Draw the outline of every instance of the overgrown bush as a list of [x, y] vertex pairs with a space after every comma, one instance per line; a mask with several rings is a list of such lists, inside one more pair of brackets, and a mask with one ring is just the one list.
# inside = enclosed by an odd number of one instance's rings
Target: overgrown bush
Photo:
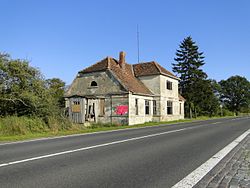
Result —
[[223, 116], [234, 116], [235, 115], [234, 112], [231, 111], [227, 109], [223, 108], [222, 111]]
[[51, 131], [56, 132], [64, 130], [69, 130], [71, 129], [73, 124], [66, 118], [58, 116], [57, 117], [55, 116], [51, 116], [49, 117], [48, 118], [48, 123], [47, 121], [48, 126]]
[[0, 133], [3, 135], [25, 135], [25, 134], [33, 132], [36, 133], [44, 132], [46, 129], [46, 125], [44, 121], [43, 121], [39, 118], [29, 118], [24, 116], [20, 117], [14, 116], [6, 116], [8, 117], [0, 118]]
[[73, 126], [71, 122], [65, 118], [61, 117], [60, 118], [52, 117], [48, 117], [48, 122], [44, 121], [44, 119], [36, 117], [29, 117], [23, 116], [19, 117], [15, 116], [6, 116], [8, 117], [4, 117], [0, 118], [0, 135], [21, 135], [37, 133], [53, 132], [57, 133], [56, 132], [64, 130], [68, 130], [72, 129]]

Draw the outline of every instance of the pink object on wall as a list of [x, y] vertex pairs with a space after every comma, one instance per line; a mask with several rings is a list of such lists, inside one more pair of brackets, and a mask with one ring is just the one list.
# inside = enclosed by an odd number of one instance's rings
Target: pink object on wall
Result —
[[117, 106], [116, 109], [115, 113], [118, 115], [123, 115], [128, 113], [128, 106], [126, 105], [119, 105], [121, 106]]

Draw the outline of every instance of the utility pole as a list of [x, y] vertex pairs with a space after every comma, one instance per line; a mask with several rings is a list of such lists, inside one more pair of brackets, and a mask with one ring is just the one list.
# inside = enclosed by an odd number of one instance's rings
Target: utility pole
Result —
[[137, 51], [138, 59], [138, 63], [140, 63], [140, 52], [139, 39], [139, 27], [137, 23]]

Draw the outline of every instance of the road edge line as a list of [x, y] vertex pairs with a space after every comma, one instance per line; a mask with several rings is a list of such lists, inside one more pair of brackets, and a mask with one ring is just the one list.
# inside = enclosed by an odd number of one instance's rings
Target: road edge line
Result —
[[174, 188], [191, 188], [197, 184], [202, 178], [218, 164], [227, 154], [231, 151], [245, 138], [250, 134], [250, 129], [249, 129], [246, 131], [229, 144], [214, 155], [204, 163], [197, 168], [181, 180], [173, 186], [171, 187]]

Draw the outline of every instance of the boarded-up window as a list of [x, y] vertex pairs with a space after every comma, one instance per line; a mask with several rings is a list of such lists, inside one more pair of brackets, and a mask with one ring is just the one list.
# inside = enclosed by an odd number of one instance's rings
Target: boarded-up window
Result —
[[77, 113], [81, 112], [80, 103], [80, 101], [73, 101], [72, 108], [73, 109], [71, 109], [73, 113]]
[[138, 115], [138, 99], [135, 99], [135, 114]]
[[105, 114], [105, 99], [100, 99], [100, 111], [99, 115], [102, 116], [106, 115]]
[[157, 113], [156, 100], [153, 100], [153, 115], [156, 115]]
[[169, 115], [173, 114], [173, 102], [171, 101], [167, 101], [167, 114]]

